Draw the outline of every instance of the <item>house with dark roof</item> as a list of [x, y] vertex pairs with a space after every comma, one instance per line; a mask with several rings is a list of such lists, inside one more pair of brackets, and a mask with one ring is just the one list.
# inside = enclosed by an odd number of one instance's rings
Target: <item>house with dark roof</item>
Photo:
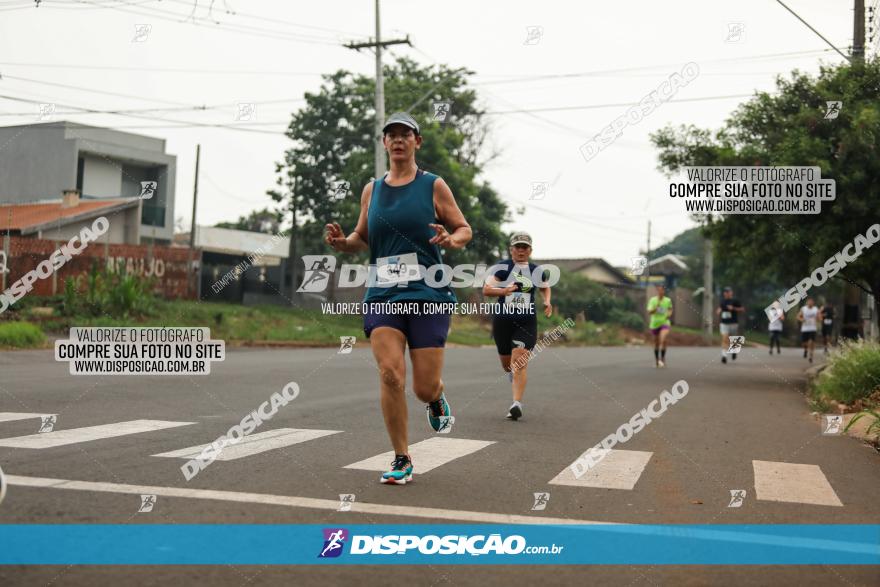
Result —
[[532, 260], [536, 265], [547, 264], [553, 264], [563, 270], [574, 272], [604, 285], [622, 287], [627, 287], [635, 285], [631, 277], [601, 258], [575, 258], [571, 259], [552, 259]]

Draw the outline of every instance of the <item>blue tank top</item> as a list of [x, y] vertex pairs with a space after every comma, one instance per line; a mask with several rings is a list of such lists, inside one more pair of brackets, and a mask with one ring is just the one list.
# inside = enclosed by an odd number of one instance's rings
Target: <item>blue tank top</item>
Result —
[[[438, 176], [418, 169], [414, 180], [407, 184], [399, 186], [390, 186], [381, 178], [374, 181], [367, 219], [368, 243], [370, 250], [370, 263], [380, 278], [387, 278], [390, 272], [383, 270], [392, 267], [390, 274], [392, 278], [397, 274], [394, 268], [412, 271], [412, 262], [408, 267], [400, 261], [417, 259], [417, 263], [426, 269], [442, 263], [439, 247], [428, 242], [437, 232], [428, 225], [439, 222], [435, 215], [433, 199], [433, 186]], [[422, 277], [387, 287], [369, 284], [363, 302], [419, 301], [440, 302], [456, 302], [456, 298], [450, 287], [430, 287]], [[443, 280], [438, 270], [433, 277], [434, 282]]]

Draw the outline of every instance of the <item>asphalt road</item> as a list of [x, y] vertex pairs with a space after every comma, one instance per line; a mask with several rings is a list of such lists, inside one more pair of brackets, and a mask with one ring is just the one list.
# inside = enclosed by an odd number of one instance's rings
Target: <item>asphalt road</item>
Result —
[[[0, 420], [0, 464], [11, 482], [0, 511], [0, 523], [302, 523], [336, 525], [367, 523], [491, 523], [536, 518], [575, 522], [734, 524], [879, 523], [880, 454], [849, 437], [823, 435], [802, 394], [807, 364], [796, 348], [770, 357], [760, 348], [745, 348], [737, 361], [721, 365], [716, 348], [672, 348], [666, 369], [656, 370], [648, 348], [548, 348], [531, 365], [522, 421], [503, 419], [510, 402], [509, 384], [492, 349], [448, 348], [444, 379], [456, 419], [451, 435], [437, 435], [428, 428], [423, 406], [409, 393], [410, 444], [467, 439], [457, 457], [424, 473], [415, 454], [415, 482], [402, 487], [380, 485], [378, 471], [345, 467], [390, 451], [380, 412], [376, 369], [369, 349], [359, 348], [345, 356], [332, 349], [271, 350], [235, 349], [206, 376], [74, 376], [47, 351], [0, 352], [0, 413], [57, 414], [56, 431], [145, 419], [189, 424], [43, 448], [9, 446], [9, 439], [37, 434], [40, 417]], [[604, 585], [880, 585], [880, 568], [835, 566], [765, 567], [584, 567], [229, 567], [0, 567], [0, 585], [163, 585], [169, 583], [228, 585], [384, 585], [401, 581], [421, 585], [599, 584]], [[284, 428], [328, 431], [324, 436], [232, 460], [215, 461], [188, 482], [179, 469], [186, 459], [153, 455], [210, 443], [292, 380], [300, 384], [301, 395], [253, 434]], [[624, 444], [581, 485], [550, 484], [578, 457], [680, 380], [688, 381], [689, 394]], [[140, 486], [154, 487], [157, 499], [152, 512], [140, 512]], [[354, 511], [338, 512], [339, 494], [355, 494]], [[535, 492], [550, 492], [545, 511], [533, 511]], [[747, 491], [741, 507], [730, 507], [730, 490]], [[44, 479], [76, 480], [87, 484], [49, 487]]]

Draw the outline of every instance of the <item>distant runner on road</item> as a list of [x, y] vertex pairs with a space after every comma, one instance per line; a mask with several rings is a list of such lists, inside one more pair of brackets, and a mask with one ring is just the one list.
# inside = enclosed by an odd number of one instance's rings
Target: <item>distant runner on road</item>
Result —
[[647, 311], [650, 316], [650, 329], [654, 339], [654, 345], [655, 367], [660, 368], [665, 367], [666, 345], [666, 340], [671, 327], [671, 319], [673, 311], [673, 307], [671, 299], [665, 295], [665, 284], [656, 285], [657, 295], [652, 297], [648, 302]]
[[[722, 299], [716, 312], [720, 319], [721, 349], [721, 362], [726, 364], [729, 345], [729, 337], [738, 335], [738, 313], [746, 310], [734, 296], [732, 287], [724, 287], [722, 295]], [[736, 359], [737, 353], [731, 353], [732, 360]]]
[[834, 321], [834, 308], [832, 304], [826, 300], [820, 312], [820, 318], [822, 325], [822, 334], [823, 338], [824, 354], [828, 353], [829, 342], [832, 341]]
[[780, 338], [783, 328], [784, 316], [781, 304], [776, 300], [772, 305], [778, 310], [776, 319], [769, 322], [768, 329], [770, 337], [770, 343], [769, 354], [773, 355], [773, 347], [775, 342], [777, 350], [777, 354], [781, 354]]
[[510, 258], [499, 263], [503, 267], [487, 277], [483, 290], [484, 296], [499, 297], [499, 310], [493, 314], [492, 333], [502, 367], [508, 374], [512, 387], [513, 402], [505, 418], [516, 421], [523, 416], [522, 402], [527, 382], [527, 365], [530, 352], [537, 344], [537, 332], [536, 291], [540, 291], [543, 300], [544, 314], [548, 317], [552, 316], [551, 288], [532, 283], [538, 267], [529, 261], [532, 248], [532, 237], [527, 233], [517, 232], [510, 239]]
[[819, 309], [814, 305], [814, 301], [812, 297], [808, 297], [806, 301], [806, 305], [801, 308], [798, 315], [798, 319], [801, 323], [801, 338], [804, 349], [804, 358], [809, 358], [809, 362], [812, 363], [817, 330], [817, 323], [819, 315]]

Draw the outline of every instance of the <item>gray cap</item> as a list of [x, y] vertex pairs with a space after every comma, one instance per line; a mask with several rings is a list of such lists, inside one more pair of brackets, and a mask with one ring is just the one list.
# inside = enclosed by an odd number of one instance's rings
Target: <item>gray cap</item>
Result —
[[511, 237], [510, 241], [510, 245], [513, 246], [519, 244], [525, 244], [531, 247], [532, 245], [532, 240], [531, 236], [527, 233], [523, 232], [515, 232]]
[[383, 127], [383, 134], [387, 131], [388, 127], [394, 124], [401, 124], [410, 128], [414, 131], [416, 135], [420, 135], [420, 128], [417, 122], [410, 114], [403, 112], [395, 112], [387, 119]]

